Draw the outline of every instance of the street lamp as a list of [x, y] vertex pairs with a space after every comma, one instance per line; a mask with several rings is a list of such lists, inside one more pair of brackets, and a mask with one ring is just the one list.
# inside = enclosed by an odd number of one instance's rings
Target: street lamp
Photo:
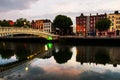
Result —
[[23, 23], [25, 28], [26, 25], [26, 22]]

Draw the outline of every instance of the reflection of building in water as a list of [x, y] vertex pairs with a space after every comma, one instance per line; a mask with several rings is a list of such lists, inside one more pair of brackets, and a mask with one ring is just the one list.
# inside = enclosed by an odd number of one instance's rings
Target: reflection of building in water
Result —
[[81, 62], [81, 64], [85, 63], [89, 63], [104, 64], [105, 66], [106, 63], [111, 64], [113, 64], [114, 68], [115, 66], [116, 68], [117, 64], [120, 64], [120, 48], [118, 47], [89, 47], [85, 46], [87, 47], [77, 47], [77, 52], [76, 61]]
[[112, 47], [114, 48], [110, 48], [110, 54], [111, 62], [112, 62], [114, 67], [116, 67], [118, 63], [119, 65], [120, 63], [120, 47]]
[[95, 62], [95, 51], [94, 47], [77, 47], [78, 50], [77, 51], [76, 61], [81, 62], [81, 64], [88, 62], [91, 63], [91, 62]]

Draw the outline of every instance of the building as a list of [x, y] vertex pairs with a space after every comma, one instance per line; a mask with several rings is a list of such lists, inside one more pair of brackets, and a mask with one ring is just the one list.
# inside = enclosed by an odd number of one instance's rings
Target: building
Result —
[[8, 22], [10, 26], [14, 26], [15, 23], [11, 20], [8, 20]]
[[32, 20], [31, 25], [31, 26], [34, 30], [36, 28], [36, 24], [34, 20]]
[[120, 35], [120, 13], [117, 11], [113, 12], [115, 13], [109, 14], [107, 16], [111, 21], [112, 22], [110, 28], [110, 30], [108, 31], [112, 32], [116, 32], [116, 35]]
[[86, 26], [87, 22], [87, 16], [84, 16], [82, 12], [81, 15], [77, 17], [76, 18], [76, 33], [79, 35], [85, 36], [86, 34], [86, 30], [85, 32], [87, 25]]
[[90, 35], [107, 35], [107, 31], [105, 31], [99, 32], [95, 27], [96, 22], [100, 20], [105, 19], [107, 18], [107, 14], [106, 13], [104, 14], [98, 14], [98, 13], [95, 15], [90, 15]]
[[44, 24], [43, 27], [44, 25], [43, 30], [45, 32], [51, 33], [52, 31], [52, 22], [51, 21], [46, 19], [45, 21], [44, 19]]
[[35, 29], [40, 29], [38, 30], [46, 32], [51, 33], [52, 31], [52, 22], [50, 20], [46, 19], [45, 20], [43, 19], [39, 20], [35, 20], [37, 21], [32, 20], [31, 25], [32, 28]]
[[97, 21], [107, 18], [107, 14], [105, 13], [106, 14], [102, 14], [98, 15], [98, 13], [95, 15], [91, 15], [90, 13], [90, 16], [85, 16], [84, 17], [83, 12], [80, 16], [76, 17], [76, 30], [77, 34], [84, 36], [93, 35], [91, 36], [96, 35], [96, 31], [99, 32], [99, 31], [95, 29], [95, 25]]
[[43, 31], [44, 21], [43, 19], [39, 20], [36, 20], [35, 23], [35, 28], [41, 30], [39, 31]]

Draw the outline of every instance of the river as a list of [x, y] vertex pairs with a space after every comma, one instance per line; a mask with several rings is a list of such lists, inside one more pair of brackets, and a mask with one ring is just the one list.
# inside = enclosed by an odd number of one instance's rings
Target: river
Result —
[[71, 44], [53, 43], [47, 43], [29, 42], [0, 42], [0, 80], [120, 80], [120, 47], [118, 46], [94, 46], [92, 45], [86, 46], [75, 44], [73, 46], [71, 42]]

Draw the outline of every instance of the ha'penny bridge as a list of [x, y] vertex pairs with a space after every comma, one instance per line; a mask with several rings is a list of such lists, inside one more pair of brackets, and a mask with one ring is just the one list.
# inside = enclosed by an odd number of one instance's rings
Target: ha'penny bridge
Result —
[[44, 38], [48, 40], [57, 40], [58, 39], [58, 35], [53, 34], [45, 32], [42, 31], [38, 29], [26, 28], [20, 27], [22, 28], [16, 27], [0, 27], [0, 38], [14, 38], [14, 35], [18, 35], [22, 34], [29, 35], [34, 35], [35, 36]]

